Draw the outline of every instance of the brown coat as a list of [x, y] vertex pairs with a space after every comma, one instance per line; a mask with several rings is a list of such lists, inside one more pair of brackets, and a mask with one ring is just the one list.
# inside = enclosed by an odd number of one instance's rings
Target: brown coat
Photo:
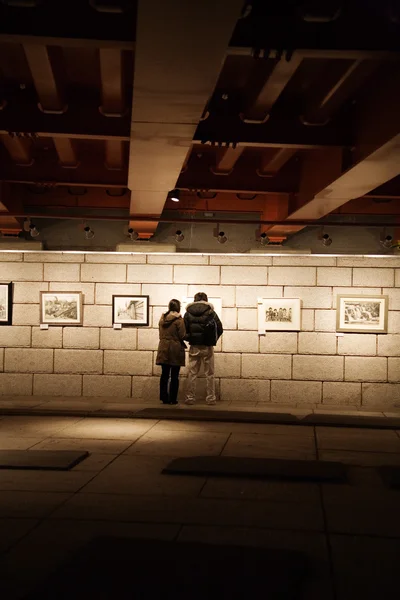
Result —
[[186, 331], [183, 319], [180, 314], [173, 312], [162, 314], [159, 324], [159, 333], [160, 339], [158, 349], [156, 364], [158, 365], [165, 364], [175, 366], [185, 366], [185, 346], [183, 341], [186, 334]]

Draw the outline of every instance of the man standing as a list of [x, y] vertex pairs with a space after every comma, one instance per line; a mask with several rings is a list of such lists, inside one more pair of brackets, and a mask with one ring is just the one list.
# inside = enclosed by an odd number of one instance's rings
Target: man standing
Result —
[[199, 292], [194, 297], [194, 302], [188, 305], [184, 316], [184, 320], [186, 329], [186, 340], [190, 343], [188, 373], [186, 395], [185, 403], [191, 405], [195, 403], [196, 380], [202, 363], [204, 360], [204, 370], [206, 378], [206, 404], [211, 405], [216, 405], [214, 373], [214, 347], [223, 332], [222, 324], [212, 305], [208, 301], [207, 293]]

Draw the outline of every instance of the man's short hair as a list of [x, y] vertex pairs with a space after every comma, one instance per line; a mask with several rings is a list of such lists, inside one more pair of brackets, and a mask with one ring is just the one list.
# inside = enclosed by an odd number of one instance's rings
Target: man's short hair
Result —
[[206, 293], [202, 292], [200, 292], [195, 294], [194, 299], [195, 302], [202, 301], [208, 301], [208, 297]]

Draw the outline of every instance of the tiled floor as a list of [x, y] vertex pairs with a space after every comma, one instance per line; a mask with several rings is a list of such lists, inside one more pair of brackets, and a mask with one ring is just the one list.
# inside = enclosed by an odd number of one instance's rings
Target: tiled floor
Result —
[[[305, 600], [346, 600], [361, 596], [364, 600], [393, 598], [389, 591], [397, 588], [398, 557], [400, 553], [400, 492], [387, 489], [375, 468], [378, 464], [400, 464], [400, 431], [244, 423], [45, 416], [2, 416], [0, 420], [0, 448], [37, 450], [87, 449], [91, 456], [68, 472], [0, 470], [0, 599], [18, 600], [82, 545], [98, 535], [200, 542], [290, 549], [303, 552], [311, 559], [312, 571], [308, 580]], [[306, 459], [342, 460], [351, 464], [349, 484], [320, 484], [315, 483], [162, 475], [161, 470], [172, 458], [190, 455], [214, 455]]]

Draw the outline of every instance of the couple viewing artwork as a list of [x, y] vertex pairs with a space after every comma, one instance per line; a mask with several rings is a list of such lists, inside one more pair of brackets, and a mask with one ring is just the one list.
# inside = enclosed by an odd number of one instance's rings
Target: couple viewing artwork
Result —
[[196, 383], [202, 362], [206, 379], [206, 403], [210, 405], [216, 405], [214, 373], [214, 347], [223, 332], [222, 323], [205, 293], [199, 292], [194, 297], [194, 302], [187, 305], [184, 317], [180, 314], [181, 305], [179, 300], [173, 299], [169, 302], [168, 309], [161, 317], [159, 324], [159, 343], [156, 363], [162, 367], [162, 373], [160, 379], [160, 401], [164, 404], [178, 404], [179, 376], [180, 368], [185, 365], [185, 354], [186, 342], [190, 344], [189, 353], [189, 361], [185, 403], [192, 406], [195, 402]]

